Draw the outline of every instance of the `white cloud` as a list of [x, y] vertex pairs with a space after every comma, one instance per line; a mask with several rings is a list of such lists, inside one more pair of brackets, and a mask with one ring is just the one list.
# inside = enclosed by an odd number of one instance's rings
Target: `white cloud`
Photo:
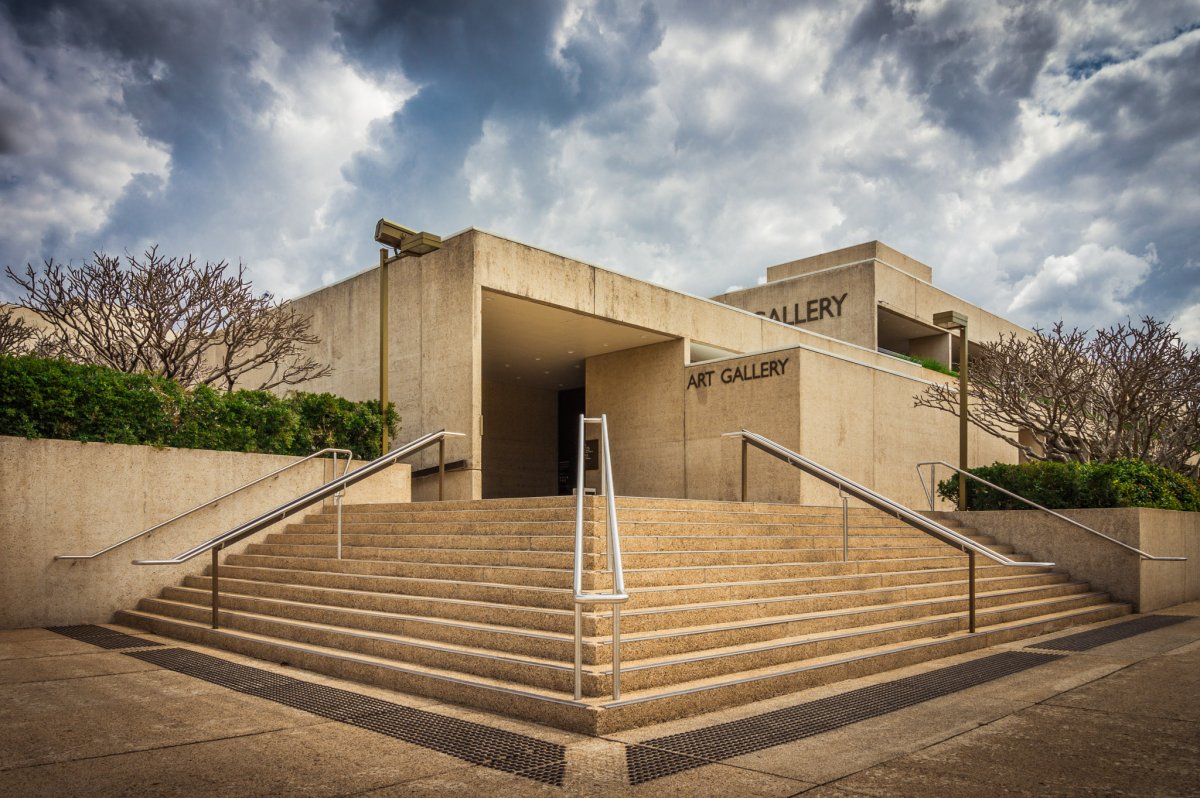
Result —
[[1136, 256], [1117, 247], [1103, 247], [1089, 242], [1069, 255], [1047, 257], [1035, 275], [1022, 283], [1007, 310], [1015, 316], [1031, 322], [1062, 319], [1075, 326], [1092, 327], [1136, 315], [1136, 306], [1131, 300], [1131, 294], [1147, 276], [1157, 261], [1157, 255], [1151, 246], [1143, 256]]
[[0, 157], [3, 182], [11, 186], [4, 195], [4, 213], [0, 215], [0, 240], [5, 241], [4, 263], [15, 267], [60, 253], [43, 251], [42, 238], [93, 233], [105, 224], [110, 208], [128, 184], [139, 175], [165, 180], [171, 159], [165, 148], [141, 135], [135, 120], [123, 107], [121, 92], [125, 71], [121, 64], [95, 52], [67, 47], [33, 46], [19, 42], [13, 29], [0, 22], [0, 101], [7, 152]]

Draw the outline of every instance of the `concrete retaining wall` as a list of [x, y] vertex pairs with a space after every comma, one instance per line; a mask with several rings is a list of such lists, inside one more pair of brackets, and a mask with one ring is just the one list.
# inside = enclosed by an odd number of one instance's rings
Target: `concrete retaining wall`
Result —
[[1095, 588], [1107, 591], [1116, 599], [1132, 603], [1138, 612], [1148, 612], [1200, 598], [1200, 513], [1140, 508], [1062, 510], [1062, 514], [1109, 536], [1157, 556], [1185, 556], [1186, 562], [1147, 561], [1122, 548], [1039, 511], [990, 511], [937, 513], [932, 515], [955, 518], [1041, 560], [1051, 561], [1074, 577], [1089, 581]]
[[[56, 554], [88, 554], [299, 459], [285, 456], [0, 437], [0, 628], [107, 622], [117, 609], [134, 607], [141, 597], [156, 595], [164, 586], [178, 584], [185, 574], [200, 573], [209, 562], [207, 554], [178, 566], [133, 566], [133, 559], [168, 558], [319, 485], [332, 476], [332, 462], [317, 458], [98, 558], [86, 561], [55, 561]], [[349, 489], [346, 503], [402, 502], [410, 500], [410, 467], [399, 464]], [[264, 536], [264, 532], [230, 549], [235, 551]]]

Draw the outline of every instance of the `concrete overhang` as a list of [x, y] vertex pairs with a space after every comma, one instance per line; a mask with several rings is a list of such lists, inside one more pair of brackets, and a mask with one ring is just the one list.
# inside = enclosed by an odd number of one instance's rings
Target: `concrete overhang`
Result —
[[673, 340], [673, 336], [490, 290], [484, 289], [482, 293], [482, 369], [484, 378], [507, 382], [516, 382], [529, 387], [550, 390], [577, 388], [584, 386], [584, 359], [593, 356]]

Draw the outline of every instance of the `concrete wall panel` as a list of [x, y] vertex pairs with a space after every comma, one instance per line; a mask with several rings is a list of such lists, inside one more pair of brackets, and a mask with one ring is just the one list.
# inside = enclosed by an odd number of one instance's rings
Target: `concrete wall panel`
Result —
[[[164, 586], [178, 584], [186, 574], [200, 573], [209, 562], [207, 554], [178, 566], [133, 566], [131, 560], [168, 558], [256, 516], [325, 482], [331, 475], [329, 461], [314, 460], [90, 561], [55, 561], [56, 554], [89, 554], [299, 459], [281, 456], [0, 437], [0, 485], [4, 485], [0, 511], [0, 548], [4, 553], [0, 593], [0, 628], [108, 622], [117, 609], [133, 608], [141, 597], [156, 596]], [[347, 503], [402, 502], [409, 500], [408, 466], [397, 465], [348, 490]], [[267, 531], [229, 549], [235, 552], [266, 535]]]

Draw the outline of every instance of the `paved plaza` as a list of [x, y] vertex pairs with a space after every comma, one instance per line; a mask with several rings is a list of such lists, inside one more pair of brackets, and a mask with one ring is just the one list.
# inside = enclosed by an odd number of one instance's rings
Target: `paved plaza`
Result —
[[114, 626], [0, 631], [0, 796], [215, 796], [654, 795], [809, 796], [813, 798], [926, 795], [1200, 796], [1200, 602], [1100, 624], [1101, 634], [1075, 629], [706, 715], [602, 737], [583, 736], [406, 694], [373, 688]]

